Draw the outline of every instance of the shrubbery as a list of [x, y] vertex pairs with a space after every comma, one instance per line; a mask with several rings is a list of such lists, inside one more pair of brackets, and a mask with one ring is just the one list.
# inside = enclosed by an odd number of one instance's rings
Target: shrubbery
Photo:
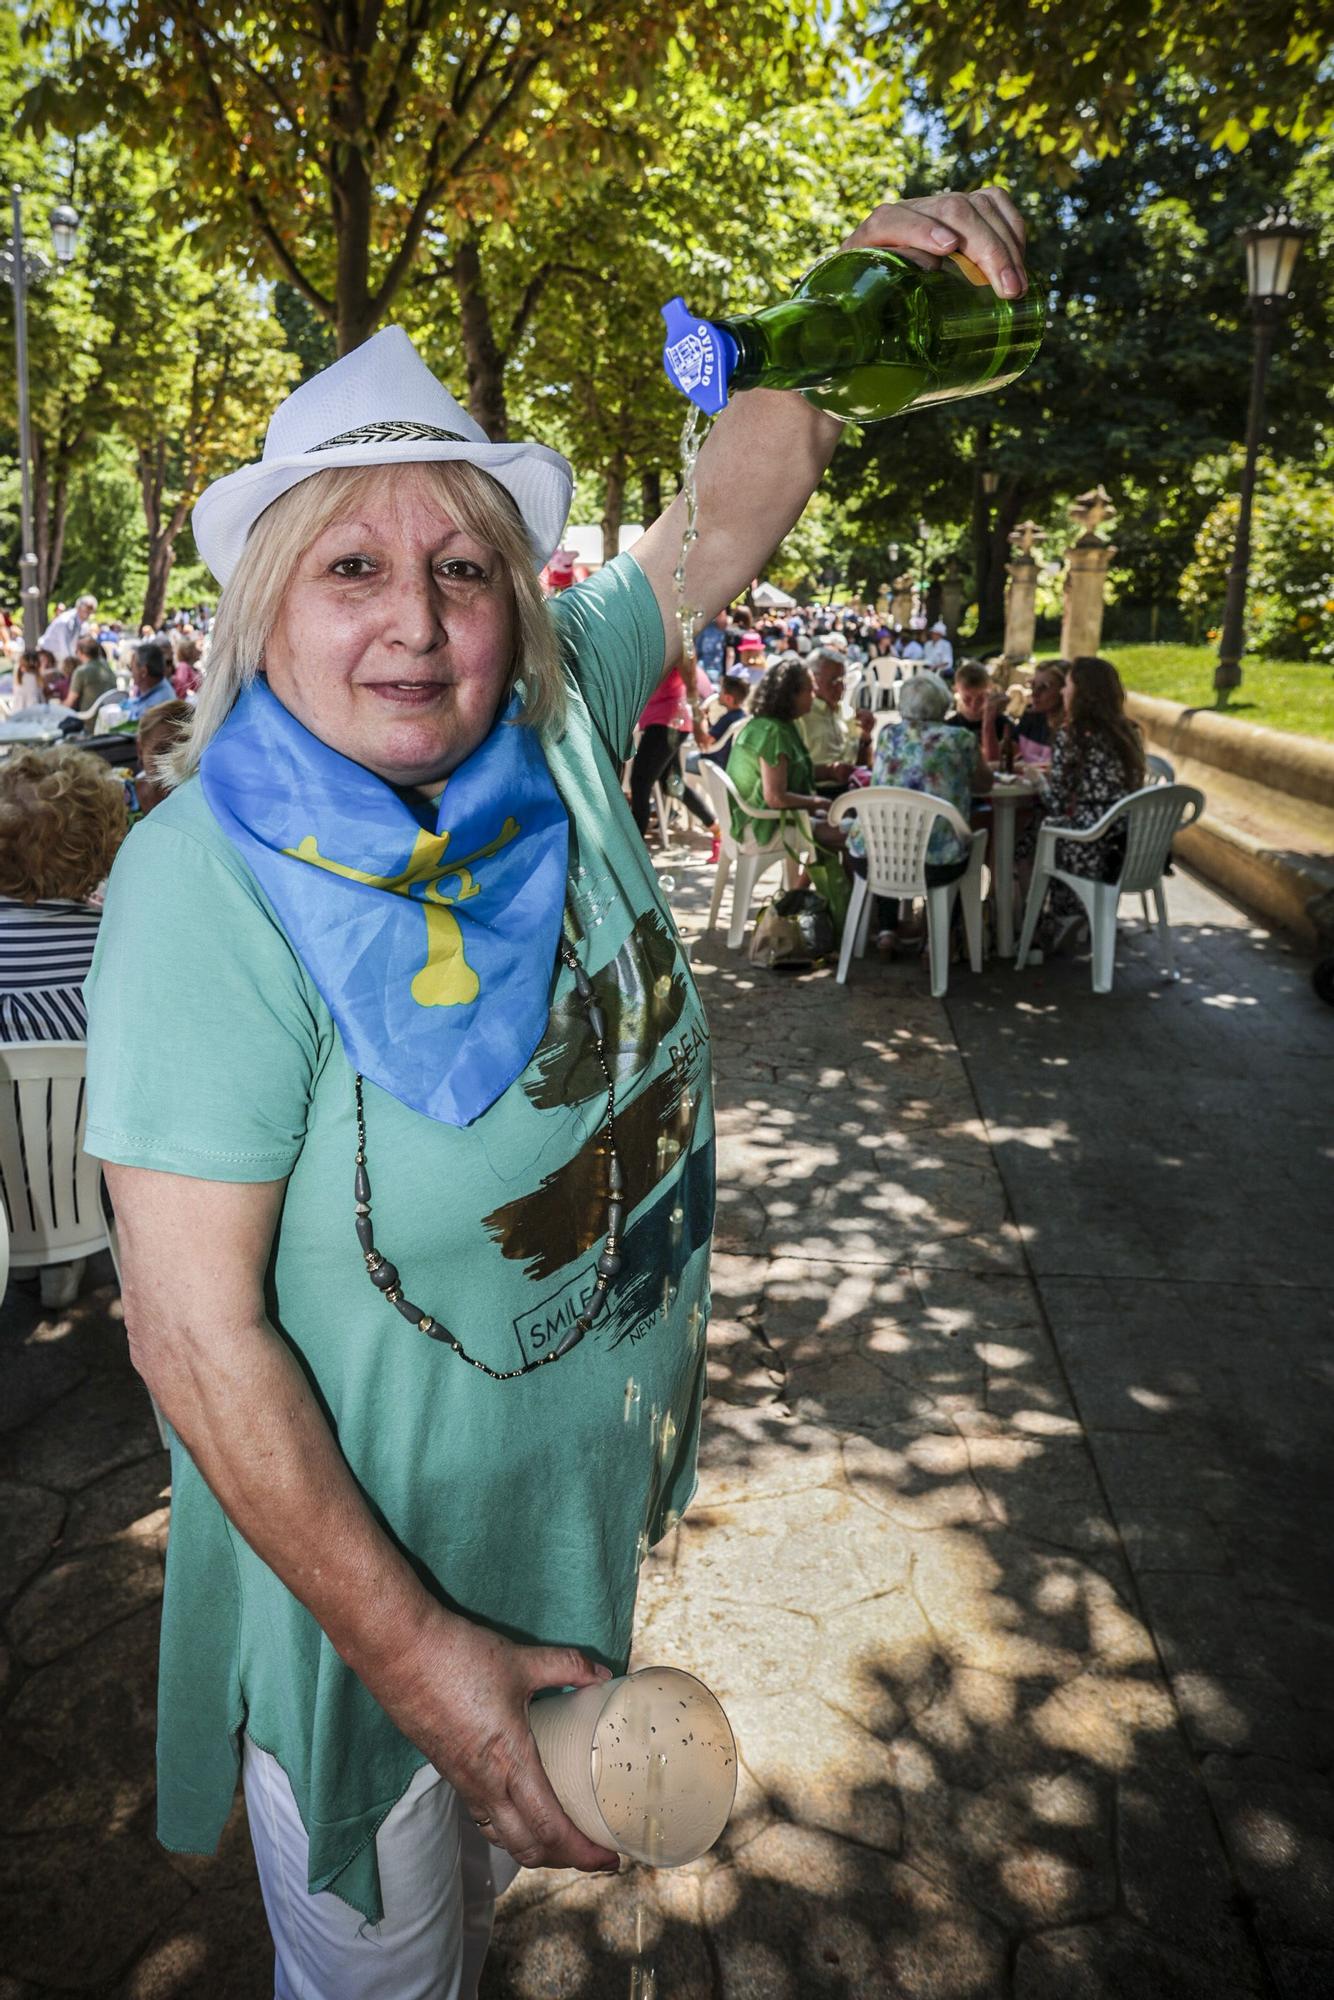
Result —
[[[1254, 503], [1246, 649], [1280, 658], [1334, 661], [1334, 482], [1310, 470], [1261, 462]], [[1203, 613], [1213, 625], [1221, 627], [1227, 578], [1234, 546], [1239, 504], [1235, 494], [1216, 503], [1197, 534], [1194, 558], [1181, 575], [1179, 593], [1183, 607]]]

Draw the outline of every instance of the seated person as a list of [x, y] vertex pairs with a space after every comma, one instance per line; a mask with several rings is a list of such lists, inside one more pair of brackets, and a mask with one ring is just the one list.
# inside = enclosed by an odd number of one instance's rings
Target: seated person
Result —
[[48, 648], [38, 648], [37, 657], [45, 701], [55, 704], [63, 704], [68, 694], [70, 682], [69, 668], [71, 661], [61, 662]]
[[994, 683], [987, 667], [976, 660], [965, 660], [956, 667], [953, 679], [954, 704], [946, 719], [951, 726], [967, 730], [978, 739], [985, 754], [987, 724], [991, 724], [992, 753], [989, 761], [996, 761], [998, 746], [995, 737], [996, 718], [1005, 705], [1006, 695]]
[[199, 667], [200, 649], [198, 642], [192, 636], [173, 640], [174, 669], [171, 676], [172, 686], [177, 697], [183, 700], [196, 693], [202, 684], [202, 675]]
[[1068, 664], [1062, 660], [1042, 662], [1034, 671], [1028, 702], [1014, 727], [1020, 758], [1026, 763], [1045, 762], [1051, 759], [1055, 736], [1063, 721], [1065, 686]]
[[87, 900], [107, 874], [128, 826], [121, 780], [94, 754], [63, 745], [49, 749], [20, 751], [0, 764], [0, 1043], [86, 1039], [82, 985], [92, 960], [100, 911]]
[[167, 796], [171, 782], [162, 769], [162, 762], [186, 740], [193, 724], [194, 708], [183, 699], [155, 704], [146, 712], [138, 727], [136, 741], [139, 765], [133, 781], [135, 796], [131, 809], [141, 817], [145, 816]]
[[90, 636], [77, 640], [74, 648], [75, 663], [63, 705], [80, 714], [87, 714], [101, 695], [111, 693], [117, 686], [116, 675], [100, 642]]
[[823, 821], [812, 824], [806, 816], [821, 812], [826, 802], [814, 793], [814, 769], [798, 725], [814, 699], [811, 677], [805, 662], [796, 655], [775, 662], [752, 697], [750, 718], [734, 734], [727, 772], [742, 802], [731, 806], [733, 836], [741, 840], [752, 832], [766, 845], [775, 838], [775, 821], [751, 819], [743, 808], [748, 805], [776, 810], [782, 814], [778, 833], [790, 827], [805, 834], [808, 828], [819, 846], [840, 851], [846, 842], [843, 828], [831, 829]]
[[747, 630], [742, 632], [738, 642], [736, 671], [745, 675], [753, 689], [763, 678], [768, 666], [764, 643], [759, 633]]
[[[1089, 828], [1120, 800], [1146, 784], [1146, 771], [1142, 738], [1138, 726], [1126, 715], [1124, 689], [1114, 664], [1100, 657], [1083, 655], [1072, 662], [1064, 686], [1064, 725], [1055, 735], [1051, 771], [1043, 786], [1043, 817], [1073, 828]], [[1058, 868], [1094, 881], [1112, 882], [1120, 875], [1125, 853], [1126, 830], [1122, 824], [1092, 844], [1057, 841], [1055, 861]], [[1073, 892], [1063, 883], [1051, 884], [1047, 913], [1036, 934], [1036, 944], [1044, 951], [1058, 950], [1083, 919], [1083, 909]], [[1031, 833], [1016, 851], [1032, 853], [1034, 837]]]
[[126, 717], [137, 722], [149, 707], [178, 698], [168, 674], [168, 656], [165, 648], [154, 641], [145, 641], [135, 647], [130, 666], [132, 690], [124, 705]]
[[[955, 807], [965, 821], [969, 820], [974, 795], [992, 790], [993, 776], [972, 733], [949, 720], [950, 694], [944, 682], [931, 670], [923, 669], [901, 685], [898, 721], [880, 730], [872, 766], [872, 785], [904, 788], [938, 797]], [[943, 821], [935, 822], [927, 844], [926, 887], [943, 886], [963, 876], [970, 851], [959, 835]], [[880, 898], [877, 943], [881, 949], [891, 946], [899, 924], [898, 899]], [[862, 838], [854, 826], [847, 844], [855, 868], [864, 853]]]
[[858, 709], [855, 730], [843, 719], [842, 702], [846, 680], [846, 665], [842, 653], [823, 645], [808, 658], [814, 697], [807, 713], [800, 718], [799, 728], [813, 762], [815, 788], [827, 790], [831, 798], [845, 788], [855, 766], [868, 761], [875, 716], [871, 709]]
[[746, 721], [746, 704], [750, 691], [750, 683], [745, 675], [728, 673], [723, 676], [718, 692], [719, 712], [708, 722], [706, 740], [699, 753], [702, 758], [723, 768], [727, 768], [734, 732]]
[[10, 710], [14, 715], [24, 709], [42, 704], [46, 699], [42, 678], [39, 653], [34, 650], [24, 650], [19, 653], [14, 665]]

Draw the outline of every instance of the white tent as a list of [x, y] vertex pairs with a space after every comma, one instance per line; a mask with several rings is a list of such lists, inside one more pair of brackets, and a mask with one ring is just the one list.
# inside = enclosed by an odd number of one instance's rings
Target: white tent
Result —
[[775, 586], [765, 581], [756, 585], [751, 594], [751, 601], [755, 607], [766, 610], [787, 610], [796, 608], [796, 600]]

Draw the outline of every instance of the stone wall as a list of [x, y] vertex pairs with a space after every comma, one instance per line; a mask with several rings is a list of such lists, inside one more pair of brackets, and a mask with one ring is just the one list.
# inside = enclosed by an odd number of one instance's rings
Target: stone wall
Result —
[[1206, 796], [1205, 814], [1177, 837], [1180, 858], [1241, 903], [1289, 931], [1308, 948], [1327, 951], [1334, 943], [1334, 743], [1245, 723], [1211, 711], [1194, 710], [1160, 699], [1129, 693], [1126, 707], [1145, 731], [1147, 747], [1170, 759], [1179, 781], [1197, 786]]

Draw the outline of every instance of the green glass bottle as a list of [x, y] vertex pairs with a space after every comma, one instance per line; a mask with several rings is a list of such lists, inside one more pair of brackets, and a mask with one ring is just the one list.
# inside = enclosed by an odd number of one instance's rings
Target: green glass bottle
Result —
[[991, 391], [1013, 382], [1036, 356], [1045, 326], [1042, 301], [1034, 290], [1016, 301], [999, 297], [976, 266], [961, 257], [946, 258], [937, 270], [927, 270], [889, 249], [858, 248], [835, 251], [807, 272], [790, 298], [752, 313], [702, 321], [678, 297], [662, 308], [667, 330], [663, 367], [676, 387], [711, 415], [722, 409], [733, 391], [759, 386], [799, 390], [812, 403], [845, 421], [877, 422], [915, 407]]

